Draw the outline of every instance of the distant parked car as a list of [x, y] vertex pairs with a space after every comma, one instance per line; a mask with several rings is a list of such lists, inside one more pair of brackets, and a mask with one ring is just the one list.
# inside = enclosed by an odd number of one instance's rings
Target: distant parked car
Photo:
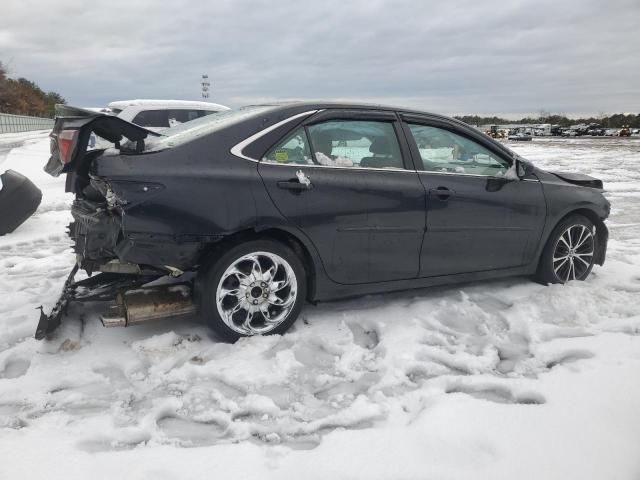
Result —
[[522, 132], [518, 132], [508, 136], [508, 140], [513, 141], [531, 141], [532, 139], [532, 135], [528, 133]]
[[[215, 103], [195, 101], [165, 100], [126, 100], [112, 102], [105, 108], [90, 108], [86, 110], [109, 115], [114, 115], [128, 122], [136, 124], [152, 131], [158, 131], [168, 128], [218, 112], [229, 110], [229, 107]], [[88, 141], [88, 149], [105, 147], [105, 143], [97, 139], [93, 132]]]
[[226, 106], [209, 102], [168, 100], [127, 100], [111, 102], [108, 106], [108, 110], [124, 120], [144, 127], [153, 130], [168, 128], [217, 112], [229, 110]]
[[624, 125], [619, 131], [617, 135], [620, 137], [630, 137], [631, 135], [631, 130], [628, 125]]
[[591, 126], [586, 130], [584, 134], [586, 135], [595, 136], [604, 136], [605, 134], [605, 129], [603, 128], [598, 127], [594, 126]]

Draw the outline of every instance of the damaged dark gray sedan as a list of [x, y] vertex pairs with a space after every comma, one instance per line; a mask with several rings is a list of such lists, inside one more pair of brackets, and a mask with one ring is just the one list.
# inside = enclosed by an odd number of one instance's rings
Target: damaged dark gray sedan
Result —
[[[58, 303], [49, 315], [42, 314], [36, 335], [40, 339], [57, 327], [69, 301], [108, 300], [112, 303], [101, 319], [105, 325], [129, 325], [162, 317], [199, 312], [220, 336], [231, 341], [241, 336], [282, 333], [294, 323], [304, 303], [403, 289], [528, 274], [547, 284], [586, 279], [594, 265], [604, 263], [608, 233], [604, 222], [611, 210], [599, 180], [580, 174], [550, 173], [535, 167], [502, 145], [460, 121], [438, 115], [380, 106], [325, 103], [293, 103], [251, 106], [206, 117], [164, 131], [159, 134], [114, 117], [61, 106], [51, 138], [52, 156], [45, 168], [51, 175], [67, 174], [67, 190], [75, 193], [70, 231], [78, 258]], [[93, 133], [108, 147], [88, 151], [87, 142]], [[76, 269], [85, 269], [90, 278], [75, 282]]]

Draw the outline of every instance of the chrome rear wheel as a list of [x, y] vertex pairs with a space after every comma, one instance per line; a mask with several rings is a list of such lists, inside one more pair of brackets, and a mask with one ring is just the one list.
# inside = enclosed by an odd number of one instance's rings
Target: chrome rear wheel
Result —
[[298, 287], [298, 280], [292, 266], [281, 256], [271, 252], [257, 251], [242, 256], [231, 263], [221, 276], [215, 293], [217, 311], [226, 326], [240, 335], [247, 336], [266, 334], [274, 330], [284, 322], [291, 312], [297, 299]]
[[287, 331], [294, 323], [303, 307], [307, 294], [307, 273], [301, 258], [287, 243], [270, 238], [248, 240], [213, 254], [208, 261], [204, 261], [198, 273], [196, 292], [203, 318], [222, 340], [233, 342], [244, 336], [281, 334]]

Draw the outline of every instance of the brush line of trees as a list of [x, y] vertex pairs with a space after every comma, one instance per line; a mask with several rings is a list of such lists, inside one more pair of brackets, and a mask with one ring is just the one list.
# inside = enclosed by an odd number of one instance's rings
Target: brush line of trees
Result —
[[592, 117], [580, 118], [570, 118], [560, 114], [552, 114], [543, 112], [537, 117], [525, 117], [519, 120], [509, 120], [495, 116], [487, 116], [487, 117], [472, 115], [456, 116], [455, 118], [471, 125], [482, 125], [495, 124], [499, 125], [508, 124], [545, 124], [558, 125], [562, 127], [568, 127], [581, 124], [597, 124], [605, 128], [621, 128], [626, 125], [632, 128], [640, 128], [640, 114], [624, 114], [600, 115]]
[[7, 69], [0, 61], [0, 113], [6, 113], [11, 114], [53, 118], [55, 104], [60, 103], [66, 103], [66, 100], [59, 94], [55, 92], [45, 92], [34, 82], [24, 78], [13, 79], [8, 77]]

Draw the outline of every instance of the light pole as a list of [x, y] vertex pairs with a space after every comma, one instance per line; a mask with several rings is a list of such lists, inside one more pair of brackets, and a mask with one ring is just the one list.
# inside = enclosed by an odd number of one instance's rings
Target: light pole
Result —
[[207, 74], [203, 74], [201, 80], [202, 98], [205, 98], [203, 99], [209, 98], [209, 94], [210, 84], [209, 79]]

